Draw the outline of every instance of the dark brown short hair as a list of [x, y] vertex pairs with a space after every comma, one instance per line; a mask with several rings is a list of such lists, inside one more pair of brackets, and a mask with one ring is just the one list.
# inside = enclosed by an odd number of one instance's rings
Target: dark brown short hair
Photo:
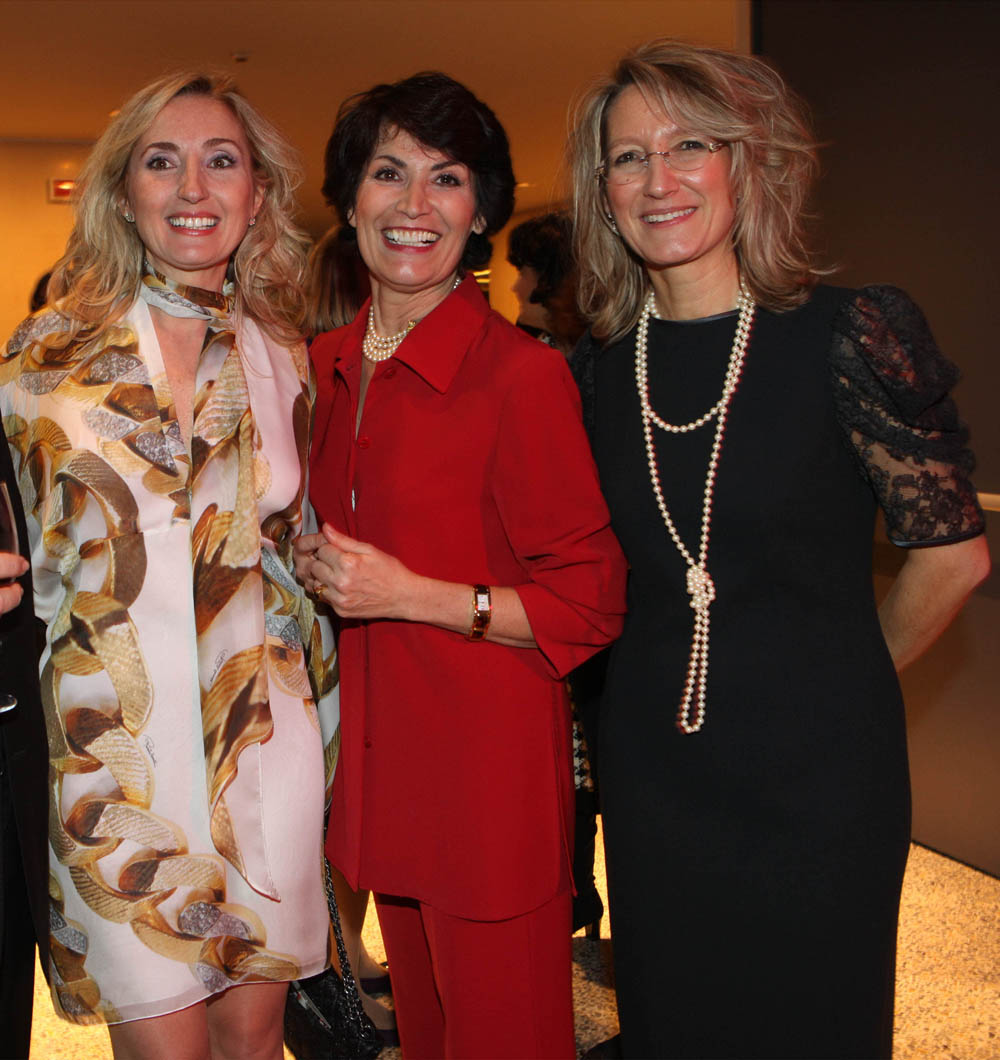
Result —
[[486, 225], [482, 235], [471, 233], [460, 264], [465, 268], [480, 268], [489, 262], [491, 247], [488, 237], [503, 228], [513, 211], [515, 183], [507, 135], [495, 114], [466, 87], [441, 72], [423, 72], [391, 84], [380, 84], [345, 101], [340, 107], [332, 134], [326, 146], [323, 193], [328, 203], [336, 209], [343, 225], [348, 225], [365, 168], [381, 140], [397, 131], [404, 131], [420, 143], [466, 166], [472, 174], [478, 213]]

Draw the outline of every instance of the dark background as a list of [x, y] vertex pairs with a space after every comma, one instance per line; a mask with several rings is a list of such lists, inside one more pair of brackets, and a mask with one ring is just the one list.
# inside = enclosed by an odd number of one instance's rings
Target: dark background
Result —
[[[826, 263], [841, 266], [830, 282], [850, 286], [884, 281], [905, 288], [924, 309], [941, 347], [961, 368], [963, 378], [955, 392], [963, 416], [971, 427], [979, 465], [975, 478], [978, 490], [1000, 495], [1000, 373], [995, 330], [1000, 302], [997, 267], [1000, 152], [997, 115], [1000, 104], [1000, 4], [986, 0], [757, 0], [753, 8], [755, 52], [770, 60], [811, 106], [821, 150], [822, 175], [815, 201], [817, 242]], [[995, 573], [975, 594], [959, 620], [924, 658], [904, 673], [914, 797], [914, 837], [917, 841], [1000, 876], [1000, 575]], [[876, 588], [882, 594], [901, 562], [900, 550], [877, 540], [875, 548]], [[1000, 514], [988, 513], [988, 531], [995, 542], [1000, 528]]]

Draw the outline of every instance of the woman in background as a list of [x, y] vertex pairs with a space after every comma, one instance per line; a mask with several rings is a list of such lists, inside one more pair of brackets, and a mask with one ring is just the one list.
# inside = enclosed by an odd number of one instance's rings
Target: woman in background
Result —
[[322, 631], [291, 567], [292, 541], [302, 528], [311, 401], [308, 360], [300, 336], [306, 239], [293, 224], [294, 156], [279, 135], [224, 78], [178, 73], [152, 83], [123, 105], [83, 167], [75, 228], [48, 287], [50, 307], [24, 322], [7, 345], [0, 364], [0, 403], [28, 519], [36, 613], [48, 626], [40, 673], [50, 752], [51, 986], [57, 1013], [74, 1023], [107, 1023], [117, 1058], [281, 1057], [286, 983], [327, 966], [329, 925], [321, 857], [324, 765], [311, 676], [320, 694], [332, 685]]
[[20, 553], [0, 551], [0, 783], [0, 1020], [5, 1055], [18, 1058], [29, 1056], [37, 942], [39, 963], [46, 965], [48, 932], [47, 781], [47, 746], [38, 685], [38, 629], [33, 614], [27, 528], [6, 438], [0, 429], [0, 480], [10, 499]]
[[[519, 272], [512, 289], [519, 301], [517, 327], [569, 357], [586, 326], [576, 306], [576, 271], [573, 266], [572, 222], [566, 214], [554, 212], [528, 219], [514, 227], [509, 234], [507, 259]], [[604, 906], [595, 884], [594, 871], [597, 805], [595, 743], [598, 705], [607, 655], [605, 650], [590, 658], [569, 676], [573, 719], [575, 806], [573, 873], [576, 890], [573, 900], [573, 932], [585, 927], [588, 938], [599, 939]]]
[[518, 271], [518, 278], [512, 289], [519, 301], [517, 325], [538, 339], [559, 349], [568, 356], [587, 327], [576, 306], [576, 272], [573, 266], [572, 222], [566, 214], [550, 213], [521, 222], [510, 232], [507, 259]]
[[306, 287], [306, 332], [311, 337], [344, 325], [352, 320], [370, 292], [367, 270], [358, 252], [357, 243], [350, 226], [335, 225], [329, 229], [309, 252]]
[[310, 491], [325, 533], [301, 538], [296, 548], [300, 576], [339, 613], [342, 736], [327, 850], [352, 886], [375, 890], [403, 1051], [406, 1057], [572, 1057], [574, 1050], [570, 947], [572, 799], [570, 720], [563, 675], [618, 634], [625, 574], [580, 422], [578, 399], [565, 362], [489, 310], [470, 271], [489, 260], [489, 238], [512, 213], [514, 181], [507, 138], [495, 115], [466, 88], [442, 74], [428, 73], [374, 88], [344, 104], [328, 146], [324, 191], [356, 234], [373, 294], [351, 325], [317, 339], [312, 348], [319, 388]]
[[[572, 141], [581, 303], [592, 325], [575, 363], [604, 492], [630, 565], [628, 619], [610, 663], [600, 722], [600, 773], [623, 1056], [632, 1057], [889, 1057], [891, 1052], [897, 907], [909, 840], [909, 799], [904, 718], [896, 672], [919, 655], [951, 620], [988, 568], [982, 516], [967, 476], [973, 461], [948, 391], [955, 378], [914, 302], [894, 287], [824, 288], [802, 238], [802, 208], [815, 162], [809, 129], [778, 75], [756, 59], [659, 39], [628, 55], [581, 102]], [[907, 561], [880, 610], [872, 600], [871, 541], [878, 506]]]

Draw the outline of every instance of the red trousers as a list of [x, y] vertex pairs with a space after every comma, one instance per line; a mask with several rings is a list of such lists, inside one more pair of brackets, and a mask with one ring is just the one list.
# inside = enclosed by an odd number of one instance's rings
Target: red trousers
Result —
[[392, 978], [393, 997], [403, 1056], [406, 1060], [456, 1058], [572, 1058], [576, 1056], [572, 1004], [571, 895], [565, 892], [530, 913], [495, 923], [458, 918], [411, 899], [376, 894], [376, 905]]

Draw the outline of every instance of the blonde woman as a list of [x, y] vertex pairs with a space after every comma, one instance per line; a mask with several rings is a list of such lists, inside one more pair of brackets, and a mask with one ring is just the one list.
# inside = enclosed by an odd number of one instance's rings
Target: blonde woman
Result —
[[311, 391], [305, 348], [299, 340], [306, 241], [292, 221], [295, 158], [281, 138], [224, 77], [179, 73], [149, 84], [124, 105], [97, 144], [83, 171], [75, 229], [49, 286], [50, 306], [25, 322], [7, 344], [0, 365], [0, 403], [28, 519], [36, 613], [48, 626], [40, 673], [50, 750], [51, 986], [57, 1012], [74, 1023], [107, 1022], [116, 1057], [281, 1057], [286, 981], [319, 972], [328, 964], [328, 919], [321, 858], [324, 760], [314, 694], [329, 690], [322, 632], [290, 566], [292, 540], [302, 528]]
[[[895, 287], [824, 287], [802, 237], [802, 209], [815, 163], [810, 134], [798, 105], [775, 73], [759, 60], [659, 39], [626, 56], [580, 105], [572, 143], [577, 243], [583, 305], [592, 325], [576, 363], [602, 486], [630, 567], [628, 619], [612, 654], [600, 720], [599, 759], [623, 1055], [630, 1057], [888, 1057], [891, 1052], [896, 917], [909, 837], [909, 798], [903, 710], [896, 673], [934, 640], [989, 568], [981, 513], [967, 475], [973, 461], [948, 391], [954, 377], [914, 303]], [[895, 586], [878, 611], [872, 593], [871, 540], [878, 507], [907, 558]]]

